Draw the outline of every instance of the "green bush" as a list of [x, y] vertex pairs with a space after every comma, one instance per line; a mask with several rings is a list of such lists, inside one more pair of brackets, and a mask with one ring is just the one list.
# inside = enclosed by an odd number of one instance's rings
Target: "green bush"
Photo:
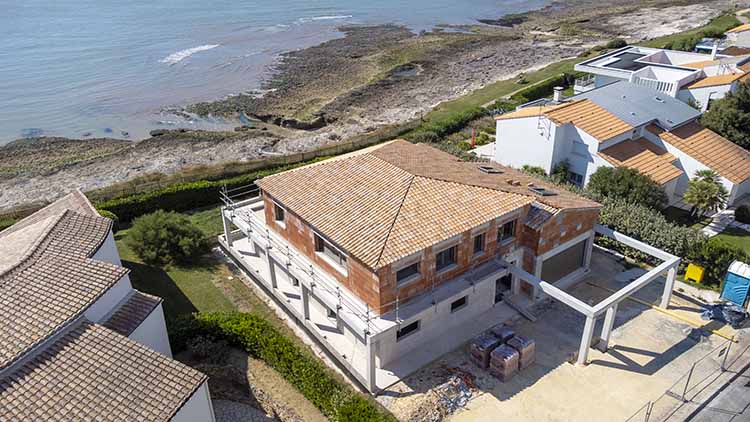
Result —
[[521, 169], [523, 172], [532, 175], [544, 177], [548, 177], [545, 171], [542, 167], [536, 166], [527, 165], [523, 165]]
[[177, 213], [159, 210], [153, 213], [136, 218], [127, 238], [127, 244], [145, 263], [154, 265], [177, 264], [185, 264], [196, 258], [207, 250], [204, 233], [185, 216]]
[[97, 210], [100, 216], [111, 219], [113, 222], [113, 232], [116, 232], [119, 228], [119, 219], [117, 215], [112, 212], [105, 210]]
[[[705, 240], [705, 236], [696, 229], [671, 223], [659, 212], [647, 206], [629, 203], [623, 199], [613, 198], [606, 198], [602, 201], [603, 207], [600, 214], [600, 223], [622, 233], [679, 257], [688, 259], [694, 255], [700, 246]], [[601, 238], [596, 241], [603, 246], [616, 250], [621, 253], [634, 259], [644, 262], [654, 262], [650, 257], [618, 242], [605, 238]]]
[[11, 226], [17, 222], [17, 220], [13, 218], [0, 218], [0, 231], [1, 231]]
[[735, 210], [735, 219], [739, 222], [745, 224], [750, 224], [750, 208], [746, 205], [742, 205]]
[[616, 38], [608, 42], [605, 46], [605, 48], [610, 49], [617, 49], [622, 48], [628, 45], [626, 41], [624, 39], [620, 38]]
[[748, 254], [738, 247], [724, 242], [717, 238], [712, 238], [706, 242], [703, 242], [694, 255], [690, 259], [699, 264], [705, 268], [704, 282], [709, 285], [720, 286], [731, 263], [736, 260], [744, 262], [748, 261]]
[[476, 145], [481, 146], [481, 145], [485, 145], [491, 143], [493, 139], [486, 133], [482, 132], [477, 136], [476, 141]]
[[586, 189], [598, 198], [623, 198], [626, 202], [639, 204], [658, 209], [663, 209], [667, 203], [667, 197], [663, 189], [649, 177], [640, 173], [638, 170], [624, 167], [599, 167], [591, 176]]
[[[196, 314], [192, 323], [186, 319], [180, 322], [180, 333], [175, 336], [181, 338], [187, 334], [209, 334], [222, 337], [232, 345], [243, 348], [252, 356], [263, 361], [275, 370], [317, 407], [332, 421], [346, 422], [395, 421], [393, 416], [379, 409], [376, 404], [354, 391], [343, 382], [337, 379], [327, 367], [314, 356], [299, 347], [292, 341], [280, 333], [269, 323], [258, 315], [243, 313], [213, 314]], [[173, 343], [173, 350], [179, 352], [178, 345]], [[173, 338], [172, 331], [169, 339]]]

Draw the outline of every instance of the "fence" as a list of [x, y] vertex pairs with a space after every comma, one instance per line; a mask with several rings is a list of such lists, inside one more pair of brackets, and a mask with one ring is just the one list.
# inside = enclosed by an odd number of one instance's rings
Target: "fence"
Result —
[[711, 386], [717, 387], [719, 378], [727, 371], [736, 371], [746, 363], [750, 345], [740, 349], [733, 340], [726, 340], [718, 346], [692, 363], [689, 369], [668, 389], [658, 398], [645, 404], [625, 421], [630, 422], [662, 422], [683, 420], [679, 412], [688, 404], [692, 404], [691, 410], [711, 395]]

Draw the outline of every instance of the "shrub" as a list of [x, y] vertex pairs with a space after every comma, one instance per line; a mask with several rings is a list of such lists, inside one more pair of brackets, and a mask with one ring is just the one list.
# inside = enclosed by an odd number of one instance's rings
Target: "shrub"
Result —
[[111, 219], [113, 222], [113, 232], [116, 232], [119, 228], [119, 219], [116, 214], [106, 210], [97, 210], [100, 216]]
[[622, 48], [628, 45], [626, 41], [625, 40], [620, 38], [616, 38], [608, 42], [605, 46], [605, 48], [610, 49], [617, 49]]
[[519, 104], [551, 96], [556, 86], [568, 87], [575, 81], [576, 75], [572, 73], [564, 73], [559, 75], [525, 89], [515, 94], [510, 98], [512, 102]]
[[476, 145], [480, 145], [479, 146], [488, 144], [492, 142], [492, 138], [486, 133], [482, 132], [477, 136], [476, 141]]
[[523, 172], [532, 175], [544, 177], [548, 177], [545, 171], [542, 167], [537, 166], [523, 165], [521, 169]]
[[[688, 258], [693, 256], [705, 239], [704, 235], [694, 228], [678, 225], [670, 222], [659, 212], [647, 206], [629, 203], [623, 199], [613, 198], [606, 198], [602, 201], [603, 207], [600, 214], [600, 223], [624, 234], [680, 257]], [[623, 254], [639, 261], [652, 262], [650, 257], [631, 248], [605, 238], [600, 238], [597, 242], [608, 248], [614, 249]]]
[[591, 176], [586, 189], [598, 198], [621, 198], [630, 203], [640, 204], [658, 209], [663, 209], [667, 203], [667, 197], [663, 189], [649, 177], [640, 173], [639, 170], [622, 167], [613, 168], [611, 167], [599, 167]]
[[228, 352], [228, 343], [224, 340], [218, 340], [211, 336], [198, 335], [187, 342], [187, 350], [195, 357], [202, 360], [205, 360], [211, 363], [223, 363], [226, 359]]
[[750, 224], [750, 208], [746, 205], [742, 205], [735, 210], [735, 219], [739, 222], [745, 224]]
[[724, 278], [727, 271], [731, 263], [736, 260], [744, 262], [748, 262], [748, 254], [736, 246], [728, 244], [716, 238], [712, 238], [701, 245], [691, 259], [705, 268], [704, 280], [706, 284], [719, 286]]
[[328, 368], [313, 355], [297, 346], [294, 342], [280, 333], [268, 322], [256, 314], [238, 313], [224, 314], [215, 313], [211, 314], [196, 314], [192, 321], [182, 320], [181, 334], [192, 333], [211, 334], [222, 337], [232, 345], [243, 348], [252, 356], [262, 360], [276, 371], [296, 388], [331, 420], [344, 422], [396, 421], [391, 415], [381, 410], [371, 401], [354, 391], [346, 384], [336, 378]]
[[174, 212], [159, 211], [139, 217], [135, 220], [128, 236], [127, 243], [144, 262], [155, 265], [186, 263], [202, 254], [206, 250], [207, 245], [204, 239], [204, 233], [185, 216]]

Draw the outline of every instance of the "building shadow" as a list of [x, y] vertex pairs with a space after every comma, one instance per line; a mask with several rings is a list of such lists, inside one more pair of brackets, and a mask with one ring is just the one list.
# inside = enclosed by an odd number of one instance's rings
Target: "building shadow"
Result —
[[130, 270], [130, 279], [134, 288], [145, 293], [160, 297], [164, 300], [163, 305], [165, 316], [169, 319], [180, 315], [193, 313], [199, 311], [190, 300], [175, 283], [166, 271], [162, 268], [132, 261], [123, 260], [122, 265]]

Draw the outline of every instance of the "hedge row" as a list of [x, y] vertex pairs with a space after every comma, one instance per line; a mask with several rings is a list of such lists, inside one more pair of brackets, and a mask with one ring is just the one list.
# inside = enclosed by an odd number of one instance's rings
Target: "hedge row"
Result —
[[332, 421], [345, 422], [358, 422], [395, 421], [394, 417], [338, 379], [323, 363], [308, 352], [303, 350], [264, 319], [255, 314], [243, 313], [210, 313], [193, 315], [188, 319], [182, 319], [170, 328], [170, 339], [175, 353], [185, 349], [187, 342], [198, 336], [211, 336], [220, 338], [237, 347], [242, 347], [250, 355], [263, 361], [275, 370], [297, 389]]
[[543, 82], [534, 85], [528, 88], [518, 92], [510, 97], [510, 100], [519, 104], [551, 96], [554, 92], [555, 87], [559, 86], [566, 88], [574, 83], [576, 75], [572, 73], [564, 73], [562, 74], [551, 78]]
[[324, 159], [322, 157], [307, 162], [283, 166], [262, 170], [231, 178], [211, 181], [207, 180], [174, 184], [163, 188], [101, 202], [96, 204], [97, 209], [111, 212], [117, 216], [120, 223], [129, 222], [138, 217], [159, 210], [182, 212], [216, 204], [220, 201], [219, 192], [225, 186], [230, 189], [251, 184], [258, 179], [276, 173]]

